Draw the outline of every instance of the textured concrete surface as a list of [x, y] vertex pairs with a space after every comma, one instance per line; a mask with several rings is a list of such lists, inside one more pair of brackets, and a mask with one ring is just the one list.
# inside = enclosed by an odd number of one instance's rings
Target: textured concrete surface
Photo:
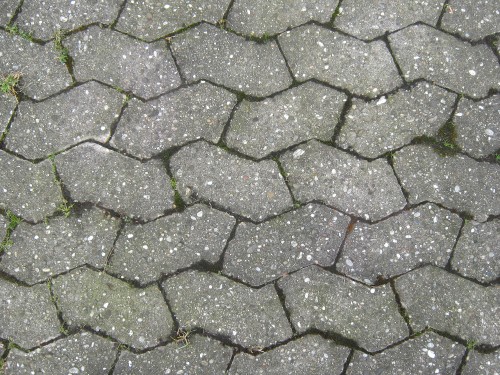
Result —
[[62, 1], [3, 0], [0, 10], [0, 375], [33, 374], [74, 375], [161, 374], [327, 374], [350, 375], [404, 374], [497, 375], [500, 355], [500, 224], [500, 42], [500, 5], [497, 0], [115, 0]]

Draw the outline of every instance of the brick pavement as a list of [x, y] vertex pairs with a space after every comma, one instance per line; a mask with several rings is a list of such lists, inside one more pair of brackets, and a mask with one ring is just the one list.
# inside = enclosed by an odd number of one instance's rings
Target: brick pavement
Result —
[[499, 374], [500, 365], [500, 4], [493, 0], [189, 0], [36, 1], [4, 0], [0, 6], [0, 242], [0, 374], [149, 374], [341, 374]]

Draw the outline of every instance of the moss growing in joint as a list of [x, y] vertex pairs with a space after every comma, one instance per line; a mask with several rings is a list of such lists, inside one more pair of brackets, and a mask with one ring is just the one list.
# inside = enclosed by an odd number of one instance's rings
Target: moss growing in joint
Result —
[[174, 192], [174, 208], [183, 209], [185, 206], [185, 204], [180, 195], [177, 189], [177, 183], [175, 179], [176, 178], [171, 178], [170, 183], [172, 188]]
[[69, 56], [69, 52], [67, 48], [63, 46], [62, 41], [65, 36], [66, 32], [63, 30], [58, 30], [54, 35], [54, 47], [57, 53], [58, 60], [63, 63], [65, 64], [69, 62], [70, 58]]

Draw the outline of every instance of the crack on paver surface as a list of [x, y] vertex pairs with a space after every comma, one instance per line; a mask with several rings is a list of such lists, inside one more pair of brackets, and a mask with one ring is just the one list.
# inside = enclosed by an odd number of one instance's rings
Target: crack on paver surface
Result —
[[271, 161], [253, 162], [241, 159], [217, 147], [203, 141], [195, 143], [183, 148], [174, 155], [170, 161], [170, 165], [177, 182], [180, 194], [186, 201], [196, 201], [196, 195], [217, 203], [235, 213], [254, 220], [264, 220], [267, 216], [275, 215], [293, 207], [292, 201], [287, 188], [275, 164]]
[[416, 331], [429, 327], [455, 335], [465, 341], [472, 341], [491, 346], [499, 345], [499, 334], [500, 326], [495, 319], [500, 305], [500, 290], [495, 287], [484, 287], [452, 274], [434, 266], [428, 266], [408, 273], [396, 280], [395, 286], [400, 296], [402, 304], [408, 312], [411, 325]]
[[[198, 327], [209, 332], [226, 336], [230, 341], [246, 347], [267, 346], [286, 339], [292, 336], [292, 332], [273, 286], [269, 285], [258, 290], [249, 288], [216, 274], [193, 271], [189, 271], [168, 279], [162, 284], [172, 306], [173, 311], [182, 326], [189, 327]], [[218, 322], [225, 322], [221, 326]]]
[[236, 90], [257, 96], [266, 96], [274, 92], [280, 91], [288, 87], [292, 80], [287, 71], [284, 60], [275, 43], [271, 43], [263, 45], [248, 41], [231, 33], [217, 28], [208, 24], [203, 23], [198, 26], [173, 38], [172, 45], [173, 52], [183, 73], [190, 82], [199, 79], [207, 79]]
[[400, 315], [391, 289], [387, 285], [376, 287], [366, 287], [345, 278], [323, 270], [316, 266], [311, 266], [282, 279], [277, 284], [283, 289], [286, 300], [286, 305], [290, 312], [293, 324], [299, 333], [311, 328], [327, 332], [337, 332], [346, 337], [355, 341], [358, 345], [371, 352], [380, 350], [393, 343], [399, 341], [408, 335], [408, 329], [403, 319]]
[[363, 42], [317, 25], [310, 25], [297, 28], [280, 35], [279, 40], [285, 56], [297, 80], [303, 81], [311, 78], [315, 78], [364, 96], [375, 97], [400, 86], [402, 82], [396, 68], [392, 62], [392, 58], [384, 43], [380, 41], [376, 41], [369, 43]]
[[167, 339], [173, 324], [170, 314], [159, 289], [155, 285], [144, 289], [136, 289], [121, 281], [103, 273], [84, 268], [80, 268], [53, 280], [53, 287], [54, 293], [58, 299], [63, 318], [70, 327], [90, 326], [97, 331], [102, 331], [119, 341], [137, 348], [146, 348], [157, 344]]

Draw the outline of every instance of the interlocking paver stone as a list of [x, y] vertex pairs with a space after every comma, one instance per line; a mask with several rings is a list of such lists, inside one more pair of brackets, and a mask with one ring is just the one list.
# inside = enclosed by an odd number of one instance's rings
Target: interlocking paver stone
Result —
[[168, 279], [162, 284], [171, 307], [181, 326], [191, 328], [199, 327], [208, 332], [215, 335], [222, 335], [237, 344], [247, 347], [265, 347], [292, 337], [292, 331], [273, 285], [268, 285], [258, 290], [250, 288], [219, 275], [194, 271], [188, 271]]
[[328, 23], [338, 4], [338, 0], [315, 0], [311, 1], [301, 0], [279, 0], [275, 1], [235, 0], [228, 17], [228, 24], [231, 29], [243, 34], [259, 36], [275, 34], [285, 31], [288, 28], [297, 26], [313, 20], [323, 23]]
[[286, 148], [300, 142], [314, 138], [329, 141], [333, 137], [336, 126], [339, 120], [341, 111], [347, 98], [345, 94], [312, 82], [308, 82], [300, 86], [293, 88], [278, 95], [260, 102], [255, 102], [244, 100], [234, 114], [226, 137], [228, 146], [256, 158], [261, 158], [272, 152]]
[[69, 191], [73, 200], [80, 202], [91, 202], [113, 210], [121, 214], [146, 220], [155, 218], [163, 214], [165, 210], [173, 208], [173, 193], [166, 173], [160, 161], [154, 160], [144, 163], [140, 162], [117, 153], [96, 144], [85, 143], [55, 157], [57, 169], [65, 186]]
[[372, 356], [359, 352], [355, 352], [346, 374], [350, 375], [381, 374], [436, 374], [455, 375], [460, 365], [465, 347], [448, 339], [431, 332], [407, 341], [393, 348], [388, 349], [381, 353]]
[[183, 0], [171, 0], [167, 2], [161, 2], [145, 0], [135, 0], [128, 2], [120, 16], [116, 28], [120, 30], [148, 41], [156, 39], [185, 27], [204, 20], [214, 24], [222, 18], [230, 2], [229, 0], [217, 0], [208, 2], [203, 0], [191, 0], [187, 2]]
[[403, 305], [409, 316], [411, 326], [416, 330], [421, 330], [428, 327], [459, 337], [469, 342], [473, 340], [477, 343], [495, 346], [500, 344], [500, 323], [497, 318], [500, 311], [500, 289], [493, 287], [484, 287], [434, 266], [428, 266], [411, 272], [397, 279], [395, 285]]
[[168, 274], [203, 260], [213, 263], [218, 261], [236, 220], [228, 214], [207, 207], [203, 205], [194, 205], [183, 212], [174, 214], [143, 225], [126, 225], [116, 243], [109, 269], [128, 279], [146, 283], [156, 280], [163, 274]]
[[479, 102], [475, 102], [469, 99], [463, 98], [459, 103], [454, 118], [454, 122], [456, 126], [457, 138], [457, 143], [464, 151], [473, 156], [478, 158], [486, 156], [500, 149], [500, 95], [496, 95]]
[[82, 32], [74, 34], [67, 39], [64, 43], [73, 59], [74, 73], [76, 80], [81, 81], [95, 79], [113, 86], [117, 86], [123, 90], [130, 91], [137, 95], [146, 99], [166, 92], [180, 85], [180, 77], [171, 54], [168, 50], [165, 41], [160, 41], [150, 44], [136, 40], [118, 32], [94, 26]]
[[51, 162], [47, 160], [37, 164], [22, 160], [0, 150], [0, 169], [2, 172], [0, 175], [0, 207], [4, 209], [9, 209], [15, 214], [26, 220], [37, 222], [42, 220], [47, 216], [53, 213], [62, 202], [62, 198], [59, 186], [54, 179]]
[[122, 352], [113, 372], [116, 375], [132, 374], [137, 375], [168, 374], [190, 374], [194, 375], [211, 374], [224, 374], [232, 354], [232, 349], [210, 338], [196, 335], [194, 336], [189, 336], [189, 346], [178, 346], [181, 344], [173, 343], [166, 346], [157, 348], [149, 352], [142, 354], [135, 354], [126, 351]]
[[332, 274], [316, 266], [311, 266], [280, 280], [278, 284], [285, 294], [285, 303], [290, 315], [292, 323], [299, 333], [304, 332], [311, 328], [339, 334], [349, 339], [356, 341], [358, 345], [369, 351], [377, 351], [404, 338], [408, 335], [408, 329], [403, 319], [399, 313], [395, 299], [389, 284], [373, 288], [369, 288], [341, 276]]
[[108, 373], [114, 362], [116, 355], [116, 344], [106, 339], [87, 332], [83, 332], [57, 341], [29, 353], [25, 353], [17, 349], [13, 349], [9, 355], [7, 361], [6, 374], [49, 374], [53, 375], [84, 374], [103, 374]]
[[443, 6], [443, 0], [432, 0], [428, 1], [416, 0], [400, 0], [387, 2], [381, 1], [359, 0], [347, 0], [342, 2], [342, 10], [335, 20], [334, 25], [340, 29], [352, 35], [365, 39], [371, 39], [382, 35], [387, 32], [392, 32], [401, 28], [405, 27], [418, 21], [433, 25], [437, 23], [440, 14]]
[[444, 267], [447, 263], [450, 256], [462, 223], [459, 216], [432, 204], [425, 204], [373, 225], [362, 223], [358, 223], [347, 237], [342, 254], [336, 266], [339, 271], [364, 282], [373, 284], [377, 282], [379, 277], [388, 278], [411, 270], [422, 264], [430, 263]]
[[4, 216], [0, 215], [0, 244], [4, 238], [6, 234], [8, 225], [8, 221]]
[[406, 147], [395, 154], [394, 166], [404, 189], [409, 193], [410, 204], [428, 201], [442, 204], [447, 207], [472, 213], [477, 221], [485, 221], [489, 215], [498, 215], [500, 211], [500, 198], [496, 189], [500, 186], [500, 165], [478, 162], [466, 156], [460, 155], [449, 157], [440, 156], [428, 146], [417, 145]]
[[242, 37], [207, 24], [202, 24], [173, 38], [172, 49], [181, 71], [189, 82], [205, 79], [224, 86], [256, 96], [266, 96], [286, 88], [290, 85], [292, 81], [283, 58], [276, 43], [272, 41], [262, 44], [246, 40]]
[[443, 17], [441, 26], [443, 29], [453, 33], [457, 33], [466, 38], [475, 39], [480, 39], [488, 35], [500, 32], [500, 8], [498, 2], [494, 0], [450, 0]]
[[46, 39], [53, 38], [56, 31], [61, 29], [70, 30], [93, 23], [111, 24], [117, 16], [123, 0], [102, 0], [80, 1], [52, 0], [41, 3], [34, 1], [27, 1], [23, 3], [22, 9], [16, 20], [23, 29], [34, 33], [35, 38]]
[[126, 283], [104, 273], [81, 268], [56, 278], [53, 282], [53, 290], [64, 320], [71, 327], [89, 326], [96, 330], [106, 334], [125, 344], [141, 349], [154, 346], [169, 338], [173, 326], [173, 322], [169, 311], [161, 293], [156, 285], [141, 289], [134, 288]]
[[467, 222], [463, 228], [452, 259], [452, 267], [461, 274], [467, 277], [471, 277], [483, 282], [490, 282], [500, 277], [500, 252], [498, 251], [500, 240], [500, 219], [485, 223], [478, 223], [473, 221]]
[[352, 149], [358, 153], [370, 158], [374, 158], [384, 153], [408, 144], [417, 136], [434, 136], [438, 130], [448, 119], [453, 109], [455, 99], [454, 95], [445, 90], [427, 83], [420, 83], [410, 90], [402, 90], [392, 95], [368, 102], [357, 99], [353, 100], [351, 109], [347, 114], [346, 119], [339, 136], [338, 143], [341, 147]]
[[33, 159], [42, 158], [80, 142], [88, 140], [92, 140], [104, 143], [109, 138], [112, 123], [119, 115], [123, 100], [123, 96], [114, 90], [94, 82], [90, 82], [60, 95], [39, 103], [33, 103], [26, 101], [21, 102], [6, 139], [7, 148], [28, 158]]
[[10, 339], [16, 344], [26, 349], [29, 349], [55, 338], [60, 335], [59, 327], [60, 325], [57, 315], [56, 308], [51, 300], [50, 292], [47, 285], [43, 284], [30, 287], [20, 286], [0, 278], [0, 338], [7, 340]]
[[279, 35], [279, 42], [282, 47], [285, 56], [296, 79], [302, 81], [314, 78], [348, 90], [355, 94], [373, 97], [393, 89], [401, 85], [402, 81], [393, 62], [390, 52], [382, 41], [367, 43], [325, 28], [315, 25], [306, 25]]
[[170, 162], [174, 176], [177, 180], [177, 187], [179, 192], [185, 199], [195, 201], [200, 197], [216, 203], [226, 208], [232, 212], [249, 218], [253, 220], [262, 220], [271, 215], [278, 214], [293, 206], [290, 194], [276, 164], [272, 161], [254, 162], [240, 158], [205, 142], [198, 142], [183, 148], [173, 156]]
[[462, 371], [462, 375], [474, 375], [478, 374], [495, 375], [500, 375], [500, 352], [498, 351], [488, 354], [482, 354], [472, 350], [469, 354], [467, 362]]
[[46, 280], [55, 275], [85, 264], [89, 264], [97, 268], [103, 268], [116, 236], [120, 223], [117, 219], [110, 217], [100, 210], [94, 208], [84, 210], [80, 215], [67, 218], [63, 217], [52, 218], [48, 223], [42, 223], [34, 226], [26, 223], [20, 223], [10, 237], [13, 244], [7, 248], [0, 263], [0, 269], [29, 284], [33, 284]]
[[3, 0], [2, 3], [2, 11], [0, 14], [0, 25], [5, 26], [13, 16], [20, 2], [20, 0]]
[[414, 25], [390, 35], [389, 39], [391, 47], [406, 79], [413, 80], [424, 78], [449, 89], [475, 97], [486, 96], [491, 88], [500, 89], [500, 66], [496, 57], [486, 45], [477, 45], [473, 46], [452, 36], [425, 25]]
[[225, 90], [205, 82], [181, 89], [151, 102], [144, 103], [134, 98], [130, 101], [121, 118], [116, 132], [111, 141], [111, 145], [139, 157], [150, 157], [167, 149], [196, 139], [203, 138], [214, 143], [218, 142], [232, 109], [236, 103], [236, 96]]
[[343, 371], [343, 367], [349, 353], [349, 349], [338, 345], [317, 335], [309, 335], [257, 356], [252, 356], [245, 353], [237, 354], [232, 362], [229, 374], [234, 375], [242, 375], [246, 374], [250, 375], [259, 374], [271, 375], [292, 374], [300, 370], [302, 374], [331, 375], [338, 375]]
[[12, 116], [12, 115], [17, 103], [15, 97], [11, 95], [1, 94], [0, 97], [0, 132], [3, 132]]
[[310, 204], [310, 205], [282, 215], [257, 225], [243, 222], [238, 225], [234, 239], [230, 242], [225, 255], [224, 272], [239, 278], [252, 285], [258, 286], [281, 276], [285, 273], [291, 272], [311, 264], [319, 264], [323, 266], [330, 266], [334, 262], [350, 221], [349, 217], [322, 205]]
[[21, 73], [20, 90], [28, 96], [39, 100], [62, 90], [71, 84], [71, 78], [65, 65], [58, 61], [52, 45], [48, 44], [43, 46], [32, 43], [18, 36], [13, 35], [0, 31], [0, 70], [1, 74]]
[[358, 159], [344, 152], [313, 140], [284, 154], [280, 159], [287, 174], [290, 186], [296, 198], [301, 201], [320, 200], [345, 212], [373, 220], [378, 220], [405, 207], [406, 202], [391, 167], [385, 161], [380, 159], [370, 162]]

